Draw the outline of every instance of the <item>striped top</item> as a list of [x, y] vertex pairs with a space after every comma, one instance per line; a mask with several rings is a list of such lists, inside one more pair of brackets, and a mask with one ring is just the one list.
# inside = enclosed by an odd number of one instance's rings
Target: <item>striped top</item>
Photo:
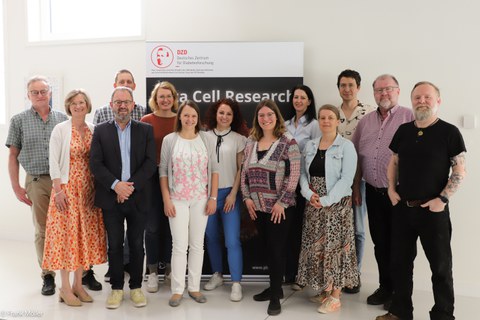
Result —
[[244, 160], [241, 173], [241, 187], [243, 199], [252, 199], [255, 205], [257, 211], [271, 213], [273, 206], [277, 203], [283, 207], [287, 208], [295, 205], [295, 192], [300, 176], [300, 154], [298, 145], [289, 132], [287, 132], [274, 142], [268, 150], [263, 158], [259, 160], [257, 154], [258, 142], [249, 138], [246, 143]]

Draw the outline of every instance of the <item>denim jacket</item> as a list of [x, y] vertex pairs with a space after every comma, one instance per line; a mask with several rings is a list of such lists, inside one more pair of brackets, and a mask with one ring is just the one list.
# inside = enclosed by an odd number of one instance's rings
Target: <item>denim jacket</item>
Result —
[[[356, 171], [357, 161], [357, 155], [353, 143], [338, 134], [331, 146], [327, 149], [325, 157], [325, 175], [327, 195], [320, 198], [321, 206], [329, 206], [340, 201], [344, 196], [350, 196], [352, 192], [351, 188]], [[314, 193], [310, 188], [310, 179], [309, 168], [317, 152], [321, 137], [306, 143], [302, 156], [300, 184], [301, 188], [301, 194], [309, 201]]]

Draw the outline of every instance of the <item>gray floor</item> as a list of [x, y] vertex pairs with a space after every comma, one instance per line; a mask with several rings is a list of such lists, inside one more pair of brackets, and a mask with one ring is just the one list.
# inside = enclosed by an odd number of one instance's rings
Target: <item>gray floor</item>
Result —
[[[204, 292], [208, 299], [207, 304], [198, 304], [185, 295], [181, 305], [176, 308], [168, 307], [170, 289], [162, 285], [156, 294], [147, 294], [148, 304], [145, 308], [134, 308], [128, 298], [128, 288], [121, 308], [114, 310], [106, 310], [105, 301], [109, 291], [108, 285], [104, 283], [104, 289], [99, 292], [91, 292], [94, 302], [75, 309], [58, 302], [58, 294], [46, 298], [40, 294], [41, 281], [36, 263], [33, 243], [14, 241], [0, 240], [0, 282], [4, 286], [0, 293], [0, 319], [69, 319], [73, 320], [98, 319], [147, 319], [178, 320], [224, 319], [229, 320], [246, 319], [250, 320], [271, 319], [341, 319], [347, 320], [372, 319], [386, 312], [380, 307], [370, 306], [365, 303], [367, 296], [377, 288], [375, 283], [363, 283], [360, 294], [342, 296], [342, 307], [340, 311], [325, 316], [316, 312], [317, 305], [308, 301], [311, 291], [295, 292], [284, 286], [285, 297], [282, 301], [282, 313], [275, 317], [269, 317], [266, 312], [268, 302], [255, 302], [252, 298], [253, 294], [260, 292], [267, 283], [243, 283], [244, 299], [240, 302], [231, 302], [229, 298], [230, 284], [227, 283], [214, 291]], [[475, 307], [480, 305], [480, 298], [456, 296], [456, 318], [462, 320], [477, 319]], [[415, 320], [429, 320], [428, 311], [433, 303], [432, 292], [414, 291]], [[98, 280], [103, 280], [107, 265], [95, 266]]]

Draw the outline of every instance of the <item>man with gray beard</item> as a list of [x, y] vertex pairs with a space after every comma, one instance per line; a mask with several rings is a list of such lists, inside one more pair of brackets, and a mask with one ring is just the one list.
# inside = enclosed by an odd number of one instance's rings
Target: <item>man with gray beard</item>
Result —
[[387, 167], [392, 153], [389, 147], [391, 140], [397, 129], [402, 123], [411, 122], [414, 118], [411, 109], [397, 105], [400, 92], [399, 83], [394, 76], [386, 74], [378, 76], [373, 83], [373, 91], [375, 100], [378, 106], [377, 110], [369, 113], [360, 120], [352, 139], [357, 151], [358, 157], [357, 173], [354, 182], [353, 203], [361, 200], [355, 198], [359, 193], [361, 178], [366, 181], [366, 200], [369, 225], [370, 232], [374, 246], [374, 251], [379, 273], [379, 288], [367, 298], [367, 303], [371, 305], [383, 305], [387, 311], [390, 304], [393, 291], [393, 284], [391, 270], [391, 228], [392, 206], [387, 193], [388, 182], [387, 177]]
[[454, 295], [452, 269], [451, 234], [451, 225], [448, 202], [458, 189], [465, 176], [465, 145], [461, 134], [457, 127], [438, 118], [437, 113], [441, 101], [439, 89], [432, 83], [423, 81], [416, 84], [411, 92], [411, 98], [415, 116], [415, 121], [401, 125], [393, 137], [390, 147], [393, 153], [388, 168], [388, 195], [393, 206], [392, 223], [392, 263], [394, 278], [394, 293], [389, 313], [375, 319], [380, 320], [413, 320], [413, 306], [411, 297], [413, 289], [413, 266], [417, 251], [417, 241], [419, 237], [432, 272], [432, 283], [435, 304], [430, 312], [430, 320], [454, 320]]

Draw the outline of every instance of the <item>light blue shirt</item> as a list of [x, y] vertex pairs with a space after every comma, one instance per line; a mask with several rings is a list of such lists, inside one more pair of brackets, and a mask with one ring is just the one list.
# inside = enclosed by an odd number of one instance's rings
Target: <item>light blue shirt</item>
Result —
[[[121, 154], [122, 170], [121, 177], [121, 181], [128, 181], [131, 175], [130, 168], [130, 162], [131, 140], [131, 121], [129, 121], [125, 128], [122, 130], [115, 120], [115, 124], [117, 131], [119, 142]], [[113, 191], [115, 187], [119, 181], [117, 178], [114, 182], [111, 187]]]
[[294, 138], [298, 145], [301, 153], [303, 152], [305, 144], [310, 140], [317, 138], [321, 136], [321, 131], [320, 131], [318, 122], [316, 119], [312, 119], [308, 124], [304, 114], [299, 120], [298, 126], [295, 128], [295, 118], [286, 121], [285, 125], [287, 129]]
[[[340, 201], [344, 196], [350, 196], [352, 192], [351, 188], [356, 171], [357, 159], [357, 155], [353, 143], [338, 134], [332, 144], [327, 150], [325, 156], [325, 175], [327, 195], [320, 198], [321, 206], [329, 206]], [[314, 193], [310, 188], [310, 179], [309, 168], [317, 152], [320, 141], [320, 137], [316, 139], [308, 141], [302, 154], [302, 161], [300, 181], [301, 191], [302, 195], [309, 201]]]

